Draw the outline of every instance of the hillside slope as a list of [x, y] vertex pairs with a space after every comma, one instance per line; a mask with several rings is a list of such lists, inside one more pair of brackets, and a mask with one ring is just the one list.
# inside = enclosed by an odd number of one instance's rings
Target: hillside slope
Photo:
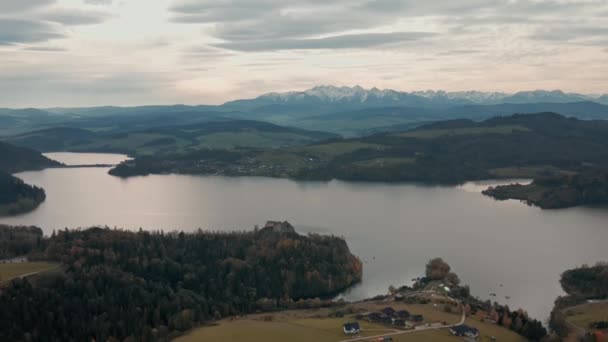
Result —
[[46, 195], [44, 190], [35, 186], [28, 185], [18, 178], [0, 171], [0, 216], [15, 215], [31, 211], [38, 207], [46, 198]]
[[0, 171], [7, 173], [15, 173], [30, 170], [37, 170], [49, 167], [54, 167], [61, 166], [61, 164], [45, 157], [40, 153], [32, 149], [14, 146], [0, 141]]
[[15, 144], [45, 151], [65, 151], [118, 152], [134, 155], [147, 155], [159, 153], [185, 153], [207, 148], [224, 148], [229, 149], [241, 147], [256, 148], [273, 148], [306, 144], [337, 137], [333, 134], [279, 126], [264, 122], [245, 120], [222, 120], [186, 125], [174, 125], [137, 130], [137, 129], [106, 133], [74, 128], [55, 128], [36, 131], [11, 137], [9, 141]]
[[412, 181], [439, 183], [457, 183], [469, 180], [520, 177], [532, 178], [540, 174], [558, 174], [578, 171], [591, 165], [608, 167], [608, 121], [586, 121], [568, 118], [552, 113], [542, 113], [533, 115], [517, 115], [478, 122], [467, 120], [446, 121], [423, 126], [414, 130], [398, 133], [387, 133], [352, 139], [340, 139], [298, 147], [292, 147], [275, 150], [241, 150], [228, 153], [219, 151], [188, 155], [141, 158], [124, 163], [113, 170], [112, 174], [120, 176], [165, 172], [222, 174], [232, 176], [266, 176], [316, 180], [338, 179], [356, 181], [378, 181], [389, 182]]

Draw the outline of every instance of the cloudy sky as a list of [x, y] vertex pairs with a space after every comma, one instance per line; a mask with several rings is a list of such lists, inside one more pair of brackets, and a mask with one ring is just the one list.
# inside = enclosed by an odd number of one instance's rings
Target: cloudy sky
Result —
[[0, 0], [0, 107], [17, 107], [220, 103], [229, 99], [252, 97], [270, 91], [302, 90], [320, 84], [389, 88], [406, 91], [429, 89], [503, 91], [550, 89], [587, 93], [608, 93], [608, 0], [328, 0]]

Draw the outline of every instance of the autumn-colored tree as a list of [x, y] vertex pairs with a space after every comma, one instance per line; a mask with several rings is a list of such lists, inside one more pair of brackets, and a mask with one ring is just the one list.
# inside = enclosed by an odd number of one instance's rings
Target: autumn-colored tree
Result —
[[497, 322], [499, 321], [500, 317], [498, 313], [494, 307], [493, 306], [489, 314], [489, 315], [492, 321]]
[[510, 328], [513, 322], [508, 312], [505, 312], [502, 317], [501, 321], [501, 325], [507, 328]]
[[467, 317], [471, 316], [472, 309], [471, 308], [470, 303], [469, 305], [468, 303], [464, 305], [464, 310], [465, 314]]
[[519, 315], [518, 315], [513, 322], [512, 327], [513, 330], [517, 332], [519, 332], [522, 330], [523, 326], [523, 321]]
[[440, 280], [444, 279], [451, 269], [450, 265], [441, 258], [436, 258], [429, 261], [426, 266], [426, 277], [432, 280]]
[[448, 272], [445, 277], [445, 281], [451, 284], [456, 286], [460, 284], [460, 280], [458, 276], [458, 275], [453, 272]]

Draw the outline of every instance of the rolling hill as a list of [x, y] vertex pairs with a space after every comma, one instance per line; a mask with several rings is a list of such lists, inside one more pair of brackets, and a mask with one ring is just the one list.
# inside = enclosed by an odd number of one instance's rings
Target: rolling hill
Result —
[[27, 212], [35, 209], [41, 203], [45, 200], [46, 196], [44, 190], [35, 186], [32, 186], [25, 183], [20, 179], [4, 172], [0, 172], [0, 216], [15, 215]]
[[243, 150], [221, 153], [217, 151], [187, 155], [140, 158], [122, 164], [110, 172], [119, 176], [166, 172], [222, 174], [232, 176], [265, 176], [315, 180], [340, 179], [354, 181], [457, 183], [469, 180], [496, 178], [533, 178], [539, 175], [576, 172], [590, 166], [599, 167], [608, 167], [608, 122], [579, 120], [552, 113], [535, 114], [493, 118], [480, 122], [469, 120], [450, 120], [426, 125], [410, 131], [377, 134], [361, 138], [341, 139], [308, 145], [270, 150]]
[[28, 148], [18, 147], [0, 141], [0, 171], [7, 173], [14, 173], [31, 170], [37, 170], [49, 167], [54, 167], [61, 166], [61, 164], [45, 157], [39, 152]]
[[86, 108], [0, 109], [0, 136], [8, 136], [59, 127], [77, 128], [106, 133], [120, 133], [172, 126], [185, 126], [223, 120], [254, 120], [311, 130], [321, 130], [351, 137], [415, 127], [429, 122], [461, 118], [480, 120], [495, 116], [523, 113], [553, 112], [582, 119], [608, 119], [608, 95], [588, 95], [545, 90], [525, 91], [512, 94], [493, 92], [469, 91], [457, 92], [435, 91], [423, 91], [405, 92], [388, 89], [353, 87], [318, 86], [304, 91], [265, 94], [252, 99], [241, 99], [218, 105], [179, 105], [124, 107], [107, 106]]
[[221, 148], [230, 149], [242, 147], [255, 148], [274, 148], [307, 144], [318, 141], [336, 138], [335, 134], [279, 126], [264, 122], [244, 120], [224, 120], [179, 126], [169, 126], [149, 128], [141, 130], [133, 129], [128, 131], [126, 126], [123, 132], [96, 132], [84, 129], [70, 128], [54, 128], [17, 135], [8, 139], [11, 143], [43, 151], [80, 151], [103, 152], [118, 152], [134, 155], [147, 155], [159, 153], [183, 153], [209, 148]]

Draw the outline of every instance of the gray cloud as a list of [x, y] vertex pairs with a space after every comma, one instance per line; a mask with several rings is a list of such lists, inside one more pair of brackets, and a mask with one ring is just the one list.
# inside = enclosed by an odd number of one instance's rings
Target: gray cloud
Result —
[[581, 39], [586, 40], [599, 38], [603, 40], [608, 36], [608, 26], [602, 27], [569, 25], [558, 28], [550, 29], [542, 29], [530, 36], [530, 38], [537, 40], [552, 41], [569, 41]]
[[0, 14], [4, 13], [19, 12], [28, 10], [52, 4], [56, 2], [56, 0], [2, 0], [0, 3]]
[[[315, 0], [287, 1], [271, 0], [183, 0], [170, 8], [173, 22], [211, 25], [210, 34], [224, 42], [214, 46], [243, 51], [305, 49], [327, 49], [331, 43], [336, 43], [335, 48], [355, 47], [364, 48], [376, 46], [370, 42], [358, 42], [350, 37], [333, 40], [318, 37], [344, 35], [354, 30], [361, 31], [375, 30], [399, 22], [421, 19], [433, 24], [439, 32], [450, 32], [448, 41], [458, 37], [471, 38], [477, 34], [487, 34], [488, 28], [519, 27], [526, 26], [527, 33], [534, 39], [557, 39], [559, 34], [552, 33], [559, 31], [566, 13], [570, 20], [601, 18], [602, 12], [608, 10], [608, 0], [563, 1], [559, 0], [453, 0], [446, 2], [407, 0], [349, 0], [327, 1]], [[579, 31], [580, 35], [592, 35], [594, 29], [590, 28], [587, 32]], [[598, 22], [593, 24], [597, 30], [608, 23]], [[572, 36], [572, 32], [561, 36]]]
[[383, 14], [374, 14], [355, 7], [358, 1], [335, 1], [331, 2], [315, 0], [289, 1], [265, 0], [256, 1], [234, 0], [218, 1], [192, 1], [184, 2], [171, 8], [173, 15], [172, 21], [182, 23], [215, 24], [214, 36], [223, 40], [266, 39], [279, 39], [299, 37], [312, 37], [325, 34], [332, 34], [355, 29], [367, 29], [376, 27], [381, 23], [388, 24], [387, 17]]
[[41, 20], [60, 23], [67, 26], [84, 25], [89, 25], [98, 24], [107, 20], [112, 17], [107, 13], [99, 11], [92, 11], [61, 8], [48, 9], [37, 14], [37, 18]]
[[65, 36], [56, 26], [50, 23], [29, 20], [13, 19], [0, 18], [0, 45], [6, 45], [22, 43], [33, 43], [42, 42], [54, 39], [61, 38]]
[[301, 39], [279, 39], [255, 41], [238, 41], [216, 44], [215, 46], [231, 50], [244, 51], [266, 51], [289, 50], [336, 49], [367, 48], [397, 43], [410, 42], [433, 36], [433, 33], [423, 32], [394, 32], [392, 33], [375, 33], [342, 35], [323, 38]]
[[39, 52], [64, 52], [69, 50], [67, 49], [62, 47], [46, 46], [29, 46], [21, 49], [22, 50], [26, 51]]
[[113, 2], [113, 0], [86, 0], [84, 1], [86, 4], [97, 5], [111, 5]]

